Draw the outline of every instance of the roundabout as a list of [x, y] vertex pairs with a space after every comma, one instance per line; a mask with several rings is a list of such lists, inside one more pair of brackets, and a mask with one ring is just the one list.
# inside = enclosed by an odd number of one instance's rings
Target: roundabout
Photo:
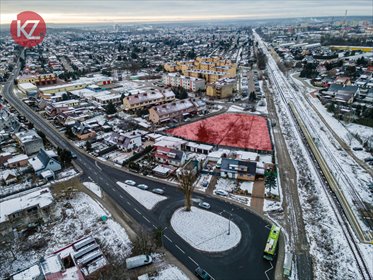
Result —
[[196, 207], [192, 207], [191, 211], [186, 211], [182, 208], [177, 209], [172, 216], [171, 221], [171, 225], [176, 233], [193, 247], [198, 250], [208, 252], [221, 252], [226, 251], [235, 247], [238, 245], [241, 239], [241, 232], [239, 228], [235, 223], [220, 215]]

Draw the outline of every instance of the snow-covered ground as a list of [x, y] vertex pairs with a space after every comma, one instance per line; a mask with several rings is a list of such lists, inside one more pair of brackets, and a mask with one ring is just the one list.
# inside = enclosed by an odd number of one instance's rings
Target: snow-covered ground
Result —
[[266, 212], [273, 211], [282, 209], [281, 202], [277, 201], [267, 200], [266, 199], [264, 200], [264, 204], [263, 211]]
[[166, 267], [159, 271], [158, 270], [158, 275], [153, 277], [150, 277], [151, 280], [189, 280], [189, 278], [178, 268], [174, 266], [166, 266]]
[[249, 194], [251, 194], [253, 189], [254, 182], [250, 182], [244, 181], [245, 182], [240, 182], [239, 187], [242, 190], [247, 190]]
[[219, 178], [216, 184], [215, 188], [216, 190], [221, 189], [219, 190], [224, 190], [231, 193], [236, 188], [237, 184], [235, 180], [223, 178]]
[[[4, 244], [0, 247], [0, 275], [7, 273], [12, 273], [20, 269], [26, 268], [37, 262], [40, 258], [50, 254], [87, 235], [92, 235], [98, 242], [106, 257], [113, 258], [117, 260], [123, 260], [130, 255], [132, 247], [131, 243], [126, 232], [116, 221], [112, 220], [107, 210], [89, 196], [83, 193], [72, 193], [69, 198], [57, 198], [57, 202], [52, 208], [50, 214], [52, 222], [41, 226], [35, 233], [31, 233], [25, 240], [13, 239], [10, 243]], [[101, 221], [102, 214], [110, 218], [105, 222]], [[17, 258], [12, 258], [12, 252], [14, 252]]]
[[150, 210], [151, 209], [158, 203], [163, 200], [167, 199], [167, 197], [150, 192], [152, 191], [144, 190], [140, 189], [134, 186], [130, 186], [126, 184], [121, 182], [117, 182], [118, 185], [129, 194], [146, 208]]
[[[200, 209], [193, 206], [190, 212], [186, 211], [182, 208], [176, 210], [171, 219], [171, 225], [177, 234], [179, 235], [187, 242], [196, 249], [209, 252], [220, 252], [225, 251], [237, 246], [241, 239], [241, 231], [235, 223], [222, 216], [213, 213], [209, 211]], [[221, 214], [229, 217], [229, 214], [223, 213]], [[229, 226], [230, 228], [230, 234], [228, 235]]]
[[102, 193], [100, 187], [96, 184], [92, 182], [83, 182], [83, 185], [92, 192], [96, 195], [101, 198], [102, 197]]

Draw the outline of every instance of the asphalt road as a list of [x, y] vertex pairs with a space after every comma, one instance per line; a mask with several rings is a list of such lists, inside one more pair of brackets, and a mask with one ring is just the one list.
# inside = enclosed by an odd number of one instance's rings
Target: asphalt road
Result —
[[[13, 81], [11, 80], [4, 85], [3, 92], [5, 99], [40, 130], [54, 143], [60, 147], [75, 152], [77, 156], [76, 161], [84, 172], [85, 176], [89, 177], [127, 213], [143, 227], [150, 230], [159, 227], [165, 228], [163, 241], [166, 248], [190, 270], [194, 271], [196, 267], [200, 266], [210, 273], [215, 279], [274, 279], [274, 265], [264, 260], [262, 256], [269, 230], [268, 224], [258, 216], [237, 206], [212, 197], [201, 194], [194, 195], [212, 204], [211, 211], [219, 213], [223, 210], [232, 213], [232, 221], [238, 225], [242, 234], [242, 238], [239, 244], [234, 249], [218, 254], [211, 254], [196, 250], [173, 231], [169, 221], [174, 210], [183, 205], [183, 198], [181, 192], [175, 187], [140, 176], [135, 175], [113, 167], [98, 162], [83, 153], [55, 131], [50, 125], [21, 101], [13, 93]], [[150, 189], [156, 187], [164, 189], [168, 199], [161, 202], [152, 210], [147, 210], [124, 190], [116, 184], [117, 180], [123, 182], [128, 179], [148, 185]], [[18, 76], [19, 66], [14, 70], [14, 76]]]

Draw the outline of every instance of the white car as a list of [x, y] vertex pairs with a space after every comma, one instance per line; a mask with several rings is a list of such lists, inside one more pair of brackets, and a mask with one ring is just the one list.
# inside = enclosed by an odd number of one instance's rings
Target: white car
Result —
[[228, 196], [228, 192], [227, 191], [218, 189], [219, 190], [215, 190], [215, 194], [217, 195], [224, 196]]
[[209, 203], [205, 202], [202, 202], [202, 201], [197, 205], [200, 207], [206, 209], [210, 209], [211, 207]]
[[125, 184], [133, 186], [136, 185], [136, 182], [132, 180], [127, 180], [126, 179]]
[[147, 190], [148, 188], [148, 186], [144, 184], [138, 184], [137, 187], [143, 190]]
[[154, 193], [163, 195], [164, 194], [164, 190], [159, 188], [154, 188], [156, 189], [152, 189], [153, 194]]

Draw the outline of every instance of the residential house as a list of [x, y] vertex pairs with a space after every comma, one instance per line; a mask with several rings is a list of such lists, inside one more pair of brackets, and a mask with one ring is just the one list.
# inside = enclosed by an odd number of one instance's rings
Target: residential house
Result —
[[17, 175], [15, 170], [6, 170], [0, 174], [1, 177], [0, 178], [2, 182], [6, 185], [8, 185], [17, 181]]
[[12, 154], [8, 152], [2, 152], [4, 153], [0, 153], [0, 166], [7, 162], [8, 159], [12, 157]]
[[48, 187], [40, 190], [23, 192], [11, 198], [0, 199], [0, 236], [11, 234], [15, 231], [21, 232], [30, 227], [38, 225], [41, 221], [45, 222], [49, 220], [49, 216], [48, 211], [54, 202], [55, 201]]
[[7, 108], [2, 104], [0, 102], [0, 131], [6, 130], [6, 131], [10, 133], [13, 132], [17, 132], [20, 128], [21, 125], [20, 124], [17, 117], [13, 114], [9, 112]]
[[222, 160], [220, 168], [220, 173], [221, 177], [247, 181], [253, 181], [255, 180], [257, 163], [255, 162], [243, 161], [234, 159], [226, 158], [222, 158]]
[[18, 154], [20, 155], [16, 155], [8, 159], [5, 165], [9, 168], [13, 168], [24, 167], [28, 165], [28, 161], [29, 157], [25, 154]]
[[319, 93], [323, 102], [329, 102], [331, 101], [341, 105], [348, 105], [353, 103], [355, 97], [359, 94], [359, 90], [358, 86], [347, 86], [335, 84], [332, 84], [327, 91]]
[[44, 149], [43, 139], [41, 138], [35, 130], [28, 130], [30, 131], [15, 133], [15, 138], [18, 143], [26, 154], [29, 155], [39, 152], [40, 149]]
[[116, 145], [120, 150], [127, 151], [131, 150], [135, 148], [141, 147], [142, 143], [141, 134], [135, 131], [131, 132], [123, 133], [113, 132], [110, 136], [106, 141], [107, 143], [112, 145]]
[[41, 149], [37, 155], [33, 157], [28, 161], [37, 176], [41, 176], [45, 178], [49, 178], [54, 177], [54, 173], [61, 170], [62, 168], [57, 155], [54, 151], [47, 151], [43, 149]]
[[96, 137], [96, 132], [90, 128], [90, 127], [83, 124], [82, 124], [77, 127], [73, 127], [72, 132], [73, 130], [74, 135], [80, 140], [88, 140], [92, 139]]
[[168, 164], [179, 167], [183, 165], [185, 165], [184, 164], [186, 160], [186, 154], [182, 151], [165, 147], [158, 146], [154, 154], [154, 158], [160, 163], [164, 164]]

